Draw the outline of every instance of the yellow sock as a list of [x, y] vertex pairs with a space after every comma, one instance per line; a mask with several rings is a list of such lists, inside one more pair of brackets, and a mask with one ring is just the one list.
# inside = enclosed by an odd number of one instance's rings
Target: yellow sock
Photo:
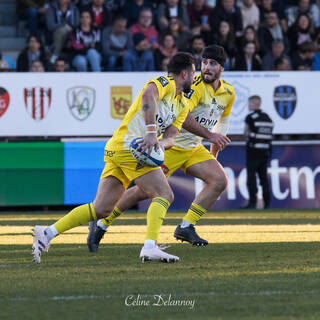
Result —
[[108, 227], [113, 223], [116, 218], [120, 216], [120, 215], [124, 212], [120, 211], [116, 206], [113, 211], [108, 217], [101, 219], [101, 222], [107, 227]]
[[54, 225], [59, 234], [60, 234], [68, 230], [81, 225], [87, 222], [98, 219], [97, 218], [92, 203], [82, 205], [75, 208], [66, 215], [57, 221]]
[[201, 217], [201, 216], [207, 212], [208, 211], [197, 204], [196, 203], [192, 203], [187, 213], [183, 219], [184, 220], [189, 222], [193, 224], [196, 224]]
[[146, 239], [148, 239], [157, 240], [158, 238], [159, 232], [165, 216], [170, 204], [165, 198], [159, 197], [155, 197], [152, 201], [148, 209], [147, 214], [147, 228]]

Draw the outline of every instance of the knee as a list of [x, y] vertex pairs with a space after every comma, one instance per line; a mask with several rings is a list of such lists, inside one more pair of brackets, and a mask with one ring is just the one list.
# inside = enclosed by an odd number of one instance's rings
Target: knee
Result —
[[217, 193], [221, 194], [227, 187], [228, 183], [228, 179], [224, 171], [222, 171], [217, 174], [210, 175], [206, 181], [205, 182], [211, 186]]
[[171, 189], [168, 189], [163, 191], [156, 196], [161, 197], [165, 199], [171, 204], [174, 200], [174, 195]]
[[114, 208], [108, 207], [106, 207], [100, 204], [95, 200], [93, 202], [93, 208], [94, 208], [97, 219], [101, 219], [106, 217], [110, 215]]

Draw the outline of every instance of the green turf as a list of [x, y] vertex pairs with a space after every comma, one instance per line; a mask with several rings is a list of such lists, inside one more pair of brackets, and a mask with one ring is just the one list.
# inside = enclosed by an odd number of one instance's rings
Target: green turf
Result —
[[[172, 265], [155, 263], [149, 264], [141, 264], [138, 258], [140, 245], [102, 244], [98, 254], [90, 254], [85, 244], [81, 245], [53, 244], [51, 249], [43, 258], [43, 263], [39, 265], [31, 263], [31, 245], [0, 245], [0, 319], [21, 319], [25, 320], [50, 319], [189, 319], [245, 319], [260, 320], [279, 319], [283, 320], [298, 319], [320, 319], [320, 234], [318, 242], [223, 243], [211, 244], [205, 248], [196, 248], [186, 244], [175, 244], [167, 250], [181, 257], [181, 262]], [[268, 214], [256, 212], [233, 212], [218, 214], [203, 220], [202, 225], [221, 222], [221, 224], [240, 224], [244, 221], [248, 224], [289, 224], [293, 221], [297, 224], [318, 224], [319, 212], [273, 213]], [[26, 216], [12, 224], [12, 215], [1, 216], [0, 225], [27, 225], [32, 225], [40, 221], [34, 220], [30, 221]], [[195, 301], [192, 309], [187, 306], [154, 306], [156, 296], [160, 295], [163, 299], [160, 304], [168, 300], [171, 294], [171, 302], [189, 303]], [[150, 306], [126, 306], [125, 299], [129, 296], [137, 298], [139, 294], [141, 303], [149, 302]], [[135, 225], [129, 214], [127, 219], [118, 220], [118, 224]], [[171, 225], [178, 221], [177, 214], [166, 223]], [[40, 222], [50, 223], [51, 218]], [[37, 218], [30, 214], [29, 218]]]

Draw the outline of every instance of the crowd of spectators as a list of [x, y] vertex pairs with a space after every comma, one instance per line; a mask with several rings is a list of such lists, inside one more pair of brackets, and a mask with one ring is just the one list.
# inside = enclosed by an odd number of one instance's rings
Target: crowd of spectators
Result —
[[162, 0], [155, 1], [143, 0], [17, 0], [18, 16], [26, 22], [28, 33], [25, 49], [19, 54], [16, 64], [16, 71], [53, 71], [62, 72], [70, 70], [77, 71], [166, 71], [168, 60], [178, 51], [187, 51], [192, 53], [196, 60], [196, 69], [200, 70], [201, 52], [205, 45], [218, 44], [224, 47], [228, 56], [224, 70], [237, 71], [281, 70], [320, 70], [320, 8], [318, 0]]

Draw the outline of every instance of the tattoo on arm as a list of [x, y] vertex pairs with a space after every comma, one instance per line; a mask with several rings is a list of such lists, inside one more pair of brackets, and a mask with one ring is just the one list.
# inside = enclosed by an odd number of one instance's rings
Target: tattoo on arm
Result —
[[145, 104], [145, 106], [144, 104], [142, 108], [143, 110], [144, 111], [145, 111], [149, 109], [151, 107], [147, 104]]

